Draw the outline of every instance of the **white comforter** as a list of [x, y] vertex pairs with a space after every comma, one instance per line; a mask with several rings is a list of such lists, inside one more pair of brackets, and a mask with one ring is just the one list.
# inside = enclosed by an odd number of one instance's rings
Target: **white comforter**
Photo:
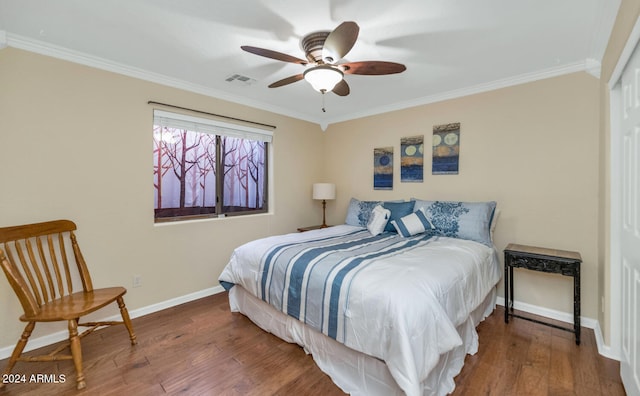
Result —
[[[343, 343], [353, 349], [383, 360], [399, 386], [408, 395], [419, 395], [421, 383], [436, 364], [440, 355], [460, 345], [462, 341], [454, 328], [466, 320], [469, 315], [483, 300], [501, 278], [495, 250], [473, 241], [441, 237], [435, 237], [427, 244], [395, 256], [380, 259], [362, 269], [352, 281], [349, 299], [345, 302], [344, 337]], [[240, 285], [257, 297], [260, 264], [264, 254], [276, 243], [304, 241], [317, 238], [321, 235], [338, 235], [354, 231], [355, 227], [344, 225], [321, 230], [270, 237], [250, 242], [236, 249], [219, 278], [221, 281]]]

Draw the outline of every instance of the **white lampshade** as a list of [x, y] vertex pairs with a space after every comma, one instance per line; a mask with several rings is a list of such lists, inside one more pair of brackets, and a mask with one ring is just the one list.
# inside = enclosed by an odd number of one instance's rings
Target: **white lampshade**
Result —
[[303, 74], [305, 80], [309, 82], [316, 91], [321, 92], [328, 92], [332, 90], [338, 82], [339, 83], [343, 78], [343, 72], [338, 68], [327, 65], [320, 65], [307, 69]]
[[312, 197], [316, 200], [331, 200], [335, 199], [336, 195], [336, 189], [335, 184], [329, 183], [314, 183], [313, 186], [313, 192]]

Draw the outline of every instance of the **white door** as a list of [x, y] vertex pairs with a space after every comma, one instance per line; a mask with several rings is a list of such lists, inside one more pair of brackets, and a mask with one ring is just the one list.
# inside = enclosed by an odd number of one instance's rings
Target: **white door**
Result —
[[622, 332], [621, 339], [621, 376], [628, 396], [640, 396], [640, 51], [637, 46], [622, 74], [622, 141], [620, 145], [622, 149], [622, 178], [621, 261], [622, 304], [621, 321]]

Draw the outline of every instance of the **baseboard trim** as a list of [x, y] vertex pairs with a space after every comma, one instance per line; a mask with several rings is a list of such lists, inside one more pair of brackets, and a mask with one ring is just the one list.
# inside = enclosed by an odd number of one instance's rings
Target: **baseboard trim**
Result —
[[594, 329], [595, 336], [596, 338], [596, 342], [599, 354], [605, 357], [615, 360], [620, 361], [621, 356], [609, 345], [604, 344], [604, 341], [601, 329], [598, 322], [596, 322], [596, 326]]
[[[216, 286], [178, 297], [129, 311], [130, 317], [135, 318], [143, 316], [182, 304], [219, 293], [224, 291], [223, 286]], [[24, 351], [29, 351], [53, 344], [68, 339], [68, 332], [64, 330], [36, 338], [30, 339]], [[9, 357], [13, 351], [15, 345], [0, 348], [0, 359], [4, 359]], [[119, 314], [101, 319], [106, 321], [115, 320], [121, 320]]]
[[[541, 307], [517, 301], [514, 301], [514, 309], [556, 320], [564, 322], [569, 324], [573, 324], [573, 313], [569, 313]], [[599, 323], [596, 319], [580, 316], [581, 326], [594, 330], [598, 352], [602, 356], [616, 360], [619, 360], [619, 356], [617, 356], [613, 353], [612, 348], [604, 344], [604, 341]], [[505, 306], [504, 301], [504, 297], [497, 297], [496, 304], [498, 305]]]
[[[206, 289], [133, 310], [129, 312], [131, 318], [135, 318], [143, 316], [182, 304], [219, 293], [224, 291], [223, 286], [216, 286]], [[565, 312], [550, 309], [516, 301], [514, 301], [514, 308], [522, 311], [560, 321], [568, 323], [573, 323], [573, 315]], [[581, 317], [581, 325], [594, 330], [599, 355], [619, 361], [620, 357], [615, 354], [610, 346], [605, 345], [601, 330], [598, 321], [594, 319], [585, 317]], [[24, 350], [29, 351], [53, 344], [65, 340], [69, 336], [66, 330], [31, 339]], [[0, 359], [4, 359], [9, 357], [13, 351], [14, 345], [0, 348]], [[498, 297], [495, 304], [505, 306], [503, 297]], [[113, 315], [102, 320], [118, 320], [119, 315]]]

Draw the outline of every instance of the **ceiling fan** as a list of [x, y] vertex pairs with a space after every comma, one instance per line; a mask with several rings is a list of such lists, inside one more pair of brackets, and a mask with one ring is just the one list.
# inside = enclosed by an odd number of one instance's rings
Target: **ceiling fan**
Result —
[[304, 79], [310, 83], [314, 89], [323, 94], [330, 91], [340, 96], [347, 96], [350, 92], [349, 86], [343, 78], [345, 74], [368, 75], [384, 75], [402, 73], [407, 68], [402, 64], [384, 61], [366, 61], [339, 63], [342, 58], [352, 49], [358, 37], [359, 27], [355, 22], [347, 21], [342, 23], [332, 31], [324, 31], [311, 33], [302, 38], [301, 47], [305, 52], [306, 60], [272, 50], [249, 46], [241, 46], [242, 50], [261, 56], [281, 61], [299, 64], [307, 68], [303, 73], [294, 75], [275, 82], [269, 85], [269, 88], [281, 87]]

